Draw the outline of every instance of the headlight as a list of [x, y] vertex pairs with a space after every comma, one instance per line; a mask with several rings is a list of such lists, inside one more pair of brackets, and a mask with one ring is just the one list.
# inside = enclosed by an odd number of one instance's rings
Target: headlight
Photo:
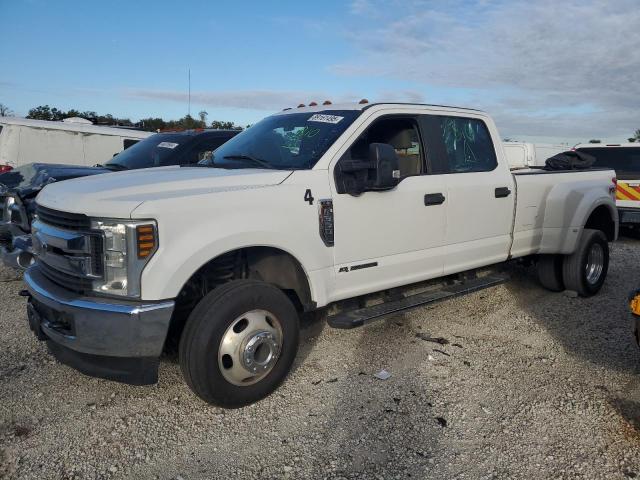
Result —
[[94, 219], [91, 228], [102, 232], [104, 249], [102, 253], [102, 261], [104, 268], [102, 279], [93, 281], [93, 290], [103, 294], [134, 297], [138, 297], [140, 293], [140, 279], [142, 271], [148, 261], [156, 251], [158, 243], [157, 238], [157, 230], [155, 221], [130, 221], [103, 219]]

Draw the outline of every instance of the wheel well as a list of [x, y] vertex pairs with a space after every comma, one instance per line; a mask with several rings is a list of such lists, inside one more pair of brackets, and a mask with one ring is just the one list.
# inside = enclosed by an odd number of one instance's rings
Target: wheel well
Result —
[[299, 312], [311, 310], [315, 308], [308, 279], [300, 263], [290, 254], [282, 250], [271, 247], [247, 247], [222, 254], [206, 263], [195, 272], [183, 286], [176, 299], [176, 304], [165, 343], [165, 350], [176, 351], [184, 325], [190, 313], [202, 298], [219, 285], [238, 279], [251, 279], [263, 281], [274, 285], [281, 289], [291, 300]]
[[611, 216], [609, 208], [604, 205], [600, 205], [591, 213], [585, 224], [585, 228], [591, 229], [600, 230], [604, 233], [609, 241], [613, 241], [615, 237], [615, 223]]

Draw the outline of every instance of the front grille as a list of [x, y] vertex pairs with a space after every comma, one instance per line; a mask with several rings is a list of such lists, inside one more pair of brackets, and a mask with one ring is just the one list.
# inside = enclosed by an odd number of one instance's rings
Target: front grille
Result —
[[36, 205], [36, 213], [39, 220], [51, 226], [63, 229], [76, 231], [83, 230], [89, 230], [91, 226], [91, 221], [86, 215], [63, 212], [44, 207], [40, 205]]
[[[54, 283], [68, 290], [81, 294], [91, 293], [93, 281], [103, 276], [104, 272], [104, 241], [102, 236], [91, 230], [91, 220], [85, 215], [58, 211], [36, 204], [36, 213], [39, 221], [43, 226], [36, 234], [44, 250], [41, 256], [36, 256], [36, 263], [42, 274]], [[92, 264], [86, 268], [79, 268], [84, 273], [76, 272], [76, 266], [68, 265], [68, 262], [74, 263], [73, 257], [82, 256]], [[61, 245], [55, 230], [44, 228], [46, 226], [74, 233], [70, 236], [83, 241], [69, 240], [64, 240]], [[55, 239], [59, 246], [53, 247], [48, 242]]]
[[94, 275], [102, 277], [104, 272], [104, 241], [102, 237], [97, 235], [91, 235], [90, 239], [91, 245], [91, 255], [92, 271]]
[[38, 261], [37, 264], [43, 275], [53, 282], [69, 290], [82, 294], [91, 292], [92, 287], [92, 282], [90, 279], [76, 276], [65, 273], [51, 267], [42, 261]]

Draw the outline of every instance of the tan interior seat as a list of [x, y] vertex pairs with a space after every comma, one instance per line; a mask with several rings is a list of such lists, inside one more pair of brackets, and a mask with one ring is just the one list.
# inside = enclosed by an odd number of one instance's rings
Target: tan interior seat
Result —
[[413, 175], [417, 175], [421, 174], [421, 159], [419, 154], [408, 153], [409, 149], [411, 149], [417, 141], [415, 129], [411, 128], [406, 128], [394, 133], [386, 142], [395, 148], [398, 158], [401, 177], [405, 177]]

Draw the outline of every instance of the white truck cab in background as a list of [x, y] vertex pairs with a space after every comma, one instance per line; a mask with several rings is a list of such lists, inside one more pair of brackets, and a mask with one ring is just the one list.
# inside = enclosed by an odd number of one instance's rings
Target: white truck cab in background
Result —
[[587, 143], [577, 145], [575, 149], [596, 157], [594, 167], [614, 169], [617, 177], [616, 201], [620, 217], [620, 224], [638, 231], [640, 227], [640, 143], [602, 144]]
[[596, 295], [606, 279], [609, 255], [608, 244], [618, 235], [612, 170], [550, 171], [526, 168], [511, 171], [496, 126], [489, 115], [477, 110], [417, 104], [365, 103], [290, 108], [268, 117], [228, 141], [200, 165], [112, 173], [47, 185], [37, 197], [37, 219], [32, 226], [36, 263], [25, 272], [30, 326], [60, 360], [88, 374], [135, 384], [157, 382], [158, 359], [164, 348], [177, 345], [183, 375], [192, 390], [207, 402], [234, 408], [263, 399], [284, 380], [296, 356], [300, 321], [307, 313], [330, 308], [329, 326], [348, 329], [380, 317], [496, 284], [500, 276], [479, 274], [476, 270], [520, 257], [536, 262], [541, 284], [554, 292], [569, 288], [582, 296]]

